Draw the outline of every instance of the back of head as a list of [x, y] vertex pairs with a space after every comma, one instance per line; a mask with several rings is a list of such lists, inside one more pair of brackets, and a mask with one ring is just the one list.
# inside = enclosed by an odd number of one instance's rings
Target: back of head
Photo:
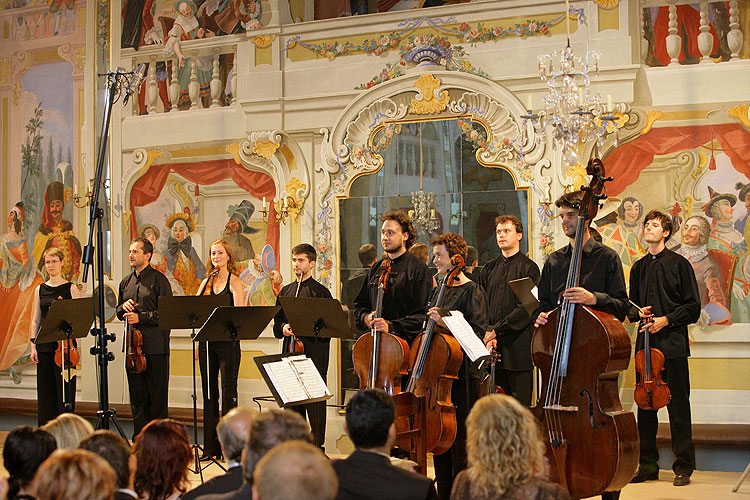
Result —
[[34, 486], [37, 500], [108, 500], [113, 498], [115, 483], [115, 475], [112, 469], [104, 459], [93, 453], [86, 450], [74, 450], [66, 449], [57, 451], [40, 466], [34, 482]]
[[424, 243], [418, 242], [413, 245], [409, 250], [410, 254], [411, 253], [426, 265], [428, 265], [429, 259], [429, 248]]
[[390, 427], [394, 423], [395, 413], [393, 400], [385, 391], [378, 389], [366, 389], [354, 395], [346, 406], [346, 417], [345, 417], [347, 432], [355, 446], [360, 449], [371, 449], [381, 447], [386, 444]]
[[468, 471], [474, 491], [501, 496], [512, 486], [524, 483], [543, 469], [544, 446], [540, 438], [536, 421], [530, 411], [511, 396], [496, 394], [481, 397], [473, 407], [467, 419], [467, 445]]
[[46, 430], [55, 437], [58, 449], [67, 448], [74, 449], [78, 447], [81, 440], [94, 432], [92, 425], [86, 420], [79, 416], [71, 413], [63, 413], [54, 419], [46, 423], [42, 428]]
[[9, 481], [10, 485], [9, 498], [14, 497], [20, 489], [24, 488], [30, 484], [38, 468], [57, 447], [55, 439], [50, 433], [42, 429], [25, 426], [11, 431], [6, 438], [3, 450], [3, 463], [10, 476]]
[[475, 262], [478, 262], [478, 252], [476, 248], [472, 246], [468, 246], [467, 249], [467, 256], [466, 261], [467, 265], [474, 265]]
[[221, 418], [217, 426], [217, 430], [218, 438], [221, 444], [225, 458], [236, 462], [240, 462], [242, 451], [246, 443], [250, 425], [253, 420], [258, 414], [256, 411], [245, 407], [236, 407], [231, 410]]
[[130, 485], [130, 470], [129, 465], [130, 449], [125, 440], [113, 432], [106, 430], [99, 430], [90, 435], [82, 440], [80, 444], [80, 448], [91, 452], [105, 459], [115, 472], [117, 481], [116, 486], [120, 489], [127, 489]]
[[308, 442], [300, 441], [287, 441], [273, 448], [260, 460], [254, 472], [253, 479], [253, 486], [259, 500], [333, 500], [336, 496], [338, 489], [338, 479], [329, 461], [320, 450]]
[[377, 259], [377, 251], [376, 247], [372, 244], [367, 243], [363, 245], [359, 248], [358, 255], [359, 260], [362, 266], [368, 267], [372, 265]]
[[243, 477], [246, 482], [252, 483], [254, 470], [262, 457], [275, 446], [283, 442], [293, 440], [299, 440], [313, 443], [313, 438], [307, 423], [298, 413], [279, 409], [273, 409], [260, 413], [251, 423], [245, 448], [245, 457], [243, 465]]
[[147, 497], [151, 500], [161, 500], [166, 498], [177, 491], [185, 492], [188, 485], [188, 469], [192, 456], [189, 439], [184, 425], [171, 419], [161, 419], [149, 422], [136, 437], [133, 451], [137, 458], [137, 466], [134, 485], [139, 497]]

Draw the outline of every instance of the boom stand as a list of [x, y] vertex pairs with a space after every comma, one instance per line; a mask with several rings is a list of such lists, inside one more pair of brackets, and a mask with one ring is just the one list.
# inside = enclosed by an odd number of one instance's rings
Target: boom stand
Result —
[[213, 463], [219, 466], [223, 471], [227, 470], [212, 457], [209, 463], [204, 466], [200, 465], [200, 456], [204, 450], [198, 442], [197, 399], [196, 372], [195, 364], [196, 354], [196, 327], [204, 324], [213, 311], [218, 307], [230, 305], [230, 295], [203, 295], [201, 296], [159, 296], [159, 326], [161, 330], [190, 328], [192, 330], [191, 337], [193, 360], [192, 367], [193, 391], [192, 395], [193, 407], [194, 442], [192, 446], [195, 463], [194, 468], [189, 470], [195, 474], [199, 474], [202, 484], [204, 480], [202, 472]]

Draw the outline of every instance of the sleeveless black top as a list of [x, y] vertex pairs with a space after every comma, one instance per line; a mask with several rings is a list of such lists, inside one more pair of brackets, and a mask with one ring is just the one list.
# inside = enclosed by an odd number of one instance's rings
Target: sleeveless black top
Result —
[[[45, 318], [53, 302], [59, 298], [66, 299], [71, 299], [71, 284], [69, 281], [58, 286], [50, 286], [43, 282], [39, 287], [39, 293], [41, 316], [40, 324]], [[56, 350], [57, 346], [56, 342], [39, 343], [36, 347], [38, 352], [52, 352]]]

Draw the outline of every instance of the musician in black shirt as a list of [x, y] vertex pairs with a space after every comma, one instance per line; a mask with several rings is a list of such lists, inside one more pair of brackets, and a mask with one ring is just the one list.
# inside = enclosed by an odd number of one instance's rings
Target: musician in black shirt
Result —
[[[332, 298], [330, 291], [311, 276], [317, 257], [317, 253], [312, 245], [304, 243], [296, 246], [292, 249], [292, 256], [293, 270], [298, 280], [283, 287], [280, 292], [278, 297], [307, 297]], [[316, 445], [323, 448], [325, 441], [326, 417], [326, 402], [322, 401], [303, 405], [296, 405], [291, 408], [303, 417], [308, 417]], [[327, 381], [327, 375], [329, 360], [329, 354], [330, 338], [294, 337], [302, 342], [304, 349], [304, 354], [311, 359], [325, 381]], [[293, 339], [294, 333], [282, 308], [274, 319], [273, 331], [276, 338], [283, 339], [282, 352], [290, 352], [290, 343]], [[277, 297], [276, 305], [280, 305], [280, 301]]]
[[[654, 209], [645, 216], [643, 223], [645, 239], [649, 246], [649, 252], [632, 266], [630, 277], [630, 299], [644, 311], [640, 313], [635, 307], [631, 308], [630, 317], [632, 321], [644, 318], [647, 313], [653, 315], [653, 323], [648, 325], [650, 333], [650, 347], [657, 349], [663, 353], [665, 360], [663, 375], [671, 393], [671, 400], [667, 406], [669, 418], [672, 449], [675, 456], [673, 467], [675, 474], [673, 484], [677, 486], [688, 485], [695, 466], [694, 452], [691, 436], [691, 413], [689, 397], [690, 386], [688, 364], [688, 358], [690, 354], [687, 326], [700, 318], [701, 303], [693, 268], [686, 258], [666, 248], [665, 244], [672, 232], [672, 221], [668, 215]], [[640, 439], [640, 463], [638, 471], [632, 482], [641, 482], [658, 478], [658, 464], [659, 454], [656, 442], [658, 426], [657, 410], [645, 410], [638, 407], [638, 424]], [[641, 323], [636, 340], [636, 353], [644, 348], [644, 329], [646, 325]]]
[[154, 250], [151, 242], [141, 236], [133, 240], [129, 248], [129, 262], [134, 271], [122, 280], [119, 286], [118, 303], [116, 310], [117, 317], [140, 330], [143, 337], [142, 349], [146, 360], [146, 370], [140, 374], [127, 372], [130, 396], [130, 400], [134, 423], [133, 439], [150, 420], [168, 417], [169, 345], [169, 330], [159, 330], [158, 300], [159, 296], [173, 296], [170, 284], [166, 276], [152, 267], [149, 263]]

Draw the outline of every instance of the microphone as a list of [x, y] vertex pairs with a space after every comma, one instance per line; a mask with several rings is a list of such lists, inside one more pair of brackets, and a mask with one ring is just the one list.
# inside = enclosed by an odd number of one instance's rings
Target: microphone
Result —
[[133, 93], [137, 93], [142, 83], [144, 82], [146, 74], [146, 64], [141, 62], [133, 73], [131, 79], [129, 80], [125, 89], [125, 94], [123, 100], [123, 107], [127, 104], [129, 98]]

